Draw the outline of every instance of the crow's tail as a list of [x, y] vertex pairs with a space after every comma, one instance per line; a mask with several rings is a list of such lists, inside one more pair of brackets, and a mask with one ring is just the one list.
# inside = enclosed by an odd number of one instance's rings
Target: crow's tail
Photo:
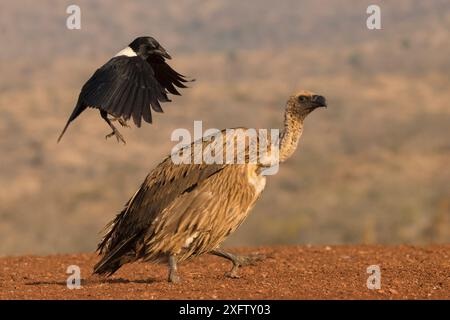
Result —
[[86, 106], [84, 106], [78, 102], [74, 110], [68, 120], [60, 135], [57, 140], [57, 143], [59, 143], [62, 137], [66, 131], [70, 123], [78, 117], [86, 108]]
[[57, 140], [57, 143], [59, 143], [62, 137], [66, 131], [71, 121], [69, 120], [66, 124], [60, 135]]

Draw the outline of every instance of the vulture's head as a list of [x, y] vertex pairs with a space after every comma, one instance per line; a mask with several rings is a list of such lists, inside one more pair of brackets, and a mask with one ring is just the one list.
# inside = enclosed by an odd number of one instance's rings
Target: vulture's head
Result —
[[154, 38], [150, 37], [137, 37], [129, 46], [137, 55], [144, 59], [153, 56], [166, 58], [171, 60], [171, 56], [167, 52]]
[[303, 120], [307, 115], [317, 108], [322, 107], [327, 107], [327, 105], [325, 97], [314, 93], [309, 91], [301, 91], [296, 94], [291, 96], [288, 101], [287, 112]]

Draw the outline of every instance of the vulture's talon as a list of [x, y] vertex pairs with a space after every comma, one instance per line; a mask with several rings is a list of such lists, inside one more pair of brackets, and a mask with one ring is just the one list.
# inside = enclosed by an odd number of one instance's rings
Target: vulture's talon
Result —
[[227, 272], [223, 275], [227, 278], [235, 279], [239, 279], [241, 277], [238, 274], [239, 265], [235, 263], [233, 263], [233, 265], [232, 269], [228, 272]]
[[227, 272], [223, 275], [227, 278], [234, 279], [238, 279], [241, 277], [237, 274], [237, 270], [235, 271], [231, 270], [233, 271]]
[[168, 277], [168, 282], [173, 283], [179, 283], [181, 282], [181, 278], [176, 274], [170, 274], [169, 279]]

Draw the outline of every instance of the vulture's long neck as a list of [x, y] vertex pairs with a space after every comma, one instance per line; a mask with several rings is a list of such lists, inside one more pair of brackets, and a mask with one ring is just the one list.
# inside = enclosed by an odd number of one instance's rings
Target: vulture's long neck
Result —
[[286, 161], [294, 152], [296, 149], [303, 130], [303, 120], [296, 116], [290, 113], [289, 106], [285, 113], [284, 128], [280, 135], [279, 156], [279, 161], [282, 162]]

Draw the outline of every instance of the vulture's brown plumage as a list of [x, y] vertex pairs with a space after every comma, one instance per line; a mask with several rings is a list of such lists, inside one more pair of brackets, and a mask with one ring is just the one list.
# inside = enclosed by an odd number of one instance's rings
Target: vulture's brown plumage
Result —
[[[266, 178], [261, 171], [269, 165], [261, 159], [257, 163], [249, 161], [248, 146], [245, 150], [245, 162], [241, 164], [205, 164], [174, 164], [171, 156], [164, 159], [147, 177], [139, 189], [126, 204], [124, 209], [107, 226], [105, 236], [97, 248], [102, 257], [94, 269], [94, 273], [111, 275], [124, 264], [138, 260], [169, 263], [169, 281], [177, 281], [177, 263], [201, 254], [210, 253], [224, 257], [233, 262], [233, 268], [228, 275], [236, 277], [237, 267], [253, 260], [251, 257], [237, 256], [219, 249], [220, 244], [243, 223], [265, 186]], [[287, 103], [284, 128], [279, 137], [279, 161], [284, 162], [295, 150], [302, 132], [304, 119], [314, 108], [326, 106], [325, 98], [307, 91], [303, 91], [290, 97]], [[227, 139], [231, 139], [225, 130], [221, 132], [224, 151], [229, 145]], [[194, 160], [195, 150], [201, 150], [192, 146], [184, 148], [186, 152], [190, 152], [189, 156]], [[206, 147], [215, 139], [204, 139], [201, 143]]]

